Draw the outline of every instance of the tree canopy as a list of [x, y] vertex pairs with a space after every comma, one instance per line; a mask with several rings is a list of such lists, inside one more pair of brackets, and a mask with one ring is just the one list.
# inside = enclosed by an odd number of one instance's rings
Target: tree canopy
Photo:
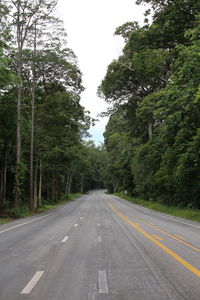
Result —
[[200, 117], [199, 94], [200, 86], [200, 75], [199, 71], [200, 59], [199, 53], [200, 49], [199, 39], [200, 27], [200, 1], [159, 0], [155, 1], [151, 0], [142, 1], [138, 0], [136, 4], [147, 3], [151, 5], [151, 9], [146, 12], [146, 18], [151, 13], [153, 20], [151, 24], [147, 23], [141, 27], [136, 23], [127, 23], [116, 29], [116, 33], [124, 37], [125, 43], [122, 55], [108, 66], [108, 70], [99, 88], [99, 93], [110, 105], [111, 116], [105, 131], [105, 144], [108, 154], [108, 169], [109, 179], [106, 186], [112, 191], [127, 191], [133, 195], [139, 195], [147, 199], [155, 199], [165, 202], [170, 205], [179, 205], [200, 208], [199, 185], [200, 167], [198, 143], [199, 139]]
[[72, 49], [66, 47], [66, 34], [62, 21], [55, 16], [54, 10], [57, 4], [57, 0], [16, 0], [2, 0], [0, 6], [0, 31], [1, 35], [0, 46], [0, 208], [5, 209], [14, 207], [17, 211], [22, 206], [28, 206], [30, 210], [34, 210], [47, 201], [57, 201], [71, 192], [85, 192], [89, 189], [103, 187], [103, 176], [105, 160], [104, 149], [93, 144], [86, 144], [85, 139], [88, 135], [88, 130], [93, 121], [88, 113], [80, 103], [81, 94], [84, 89], [82, 82], [82, 74], [78, 66], [77, 58]]

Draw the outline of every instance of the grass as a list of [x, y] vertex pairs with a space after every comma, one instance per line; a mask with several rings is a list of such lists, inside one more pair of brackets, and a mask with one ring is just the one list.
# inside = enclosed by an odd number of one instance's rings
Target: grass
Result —
[[200, 210], [194, 209], [181, 208], [177, 207], [171, 206], [170, 207], [164, 204], [154, 201], [150, 201], [144, 200], [140, 198], [133, 198], [127, 195], [125, 195], [121, 193], [115, 193], [115, 195], [122, 198], [132, 202], [139, 205], [143, 206], [147, 208], [167, 214], [183, 218], [190, 220], [196, 221], [200, 222]]
[[7, 223], [16, 219], [23, 218], [40, 213], [41, 213], [48, 210], [56, 208], [58, 206], [66, 203], [82, 196], [84, 194], [79, 193], [75, 193], [73, 194], [68, 194], [68, 195], [63, 197], [60, 201], [56, 202], [46, 201], [42, 204], [43, 205], [36, 210], [37, 211], [31, 212], [30, 212], [27, 206], [23, 206], [18, 209], [9, 209], [4, 213], [0, 215], [0, 225], [3, 224]]
[[37, 209], [35, 213], [40, 213], [50, 209], [54, 209], [55, 208], [59, 205], [61, 205], [73, 200], [82, 196], [84, 194], [78, 193], [74, 193], [76, 194], [69, 194], [59, 201], [55, 203], [47, 202], [41, 206], [41, 207]]
[[4, 218], [0, 217], [0, 225], [7, 223], [13, 220], [12, 218], [6, 217]]

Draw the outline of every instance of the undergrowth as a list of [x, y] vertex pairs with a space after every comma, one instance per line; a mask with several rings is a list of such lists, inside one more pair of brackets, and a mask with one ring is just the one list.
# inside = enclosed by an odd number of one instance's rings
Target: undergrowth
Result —
[[73, 193], [75, 194], [71, 194], [63, 195], [62, 198], [58, 201], [56, 202], [49, 200], [42, 201], [42, 206], [36, 209], [35, 211], [31, 212], [30, 211], [28, 206], [26, 205], [24, 205], [17, 209], [15, 208], [7, 209], [3, 211], [0, 215], [0, 224], [4, 224], [9, 222], [15, 219], [24, 218], [28, 216], [43, 212], [47, 210], [53, 209], [60, 205], [64, 204], [77, 198], [81, 197], [84, 194], [78, 193]]
[[170, 207], [164, 204], [154, 201], [151, 200], [151, 201], [144, 200], [140, 198], [133, 198], [127, 195], [120, 193], [115, 193], [115, 195], [122, 198], [132, 202], [136, 204], [141, 205], [147, 208], [164, 213], [175, 216], [191, 220], [200, 222], [200, 210], [194, 209], [185, 208], [181, 208], [173, 206], [170, 206]]

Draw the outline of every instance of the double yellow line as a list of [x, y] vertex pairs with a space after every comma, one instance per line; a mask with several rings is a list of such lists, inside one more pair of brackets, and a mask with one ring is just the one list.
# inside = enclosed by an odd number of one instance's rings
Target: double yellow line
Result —
[[142, 234], [154, 243], [172, 257], [180, 263], [186, 268], [198, 277], [200, 277], [200, 270], [194, 267], [178, 255], [167, 247], [157, 240], [140, 228], [134, 223], [126, 216], [124, 215], [113, 206], [110, 202], [106, 201], [110, 208], [114, 211], [124, 220]]
[[161, 232], [166, 235], [167, 235], [181, 243], [194, 250], [195, 250], [195, 251], [200, 253], [200, 249], [196, 247], [195, 247], [181, 239], [182, 238], [175, 235], [173, 235], [160, 228], [153, 224], [143, 221], [143, 223], [148, 224], [146, 225], [150, 226], [155, 229]]

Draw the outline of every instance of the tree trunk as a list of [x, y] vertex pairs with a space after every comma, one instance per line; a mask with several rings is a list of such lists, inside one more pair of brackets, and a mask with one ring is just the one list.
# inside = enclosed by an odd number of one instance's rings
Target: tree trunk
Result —
[[70, 172], [68, 172], [67, 177], [65, 191], [65, 195], [68, 194], [69, 187], [70, 177]]
[[114, 185], [113, 183], [113, 189], [115, 194], [117, 191], [117, 183], [115, 183]]
[[71, 192], [72, 176], [72, 174], [70, 174], [69, 183], [68, 188], [68, 192], [66, 193], [70, 194]]
[[35, 98], [33, 90], [32, 93], [32, 100], [31, 107], [32, 105], [31, 118], [31, 137], [30, 154], [30, 204], [31, 210], [33, 207], [34, 199], [33, 192], [34, 188], [33, 179], [33, 175], [34, 169], [33, 171], [34, 149], [34, 104]]
[[37, 181], [38, 177], [38, 166], [37, 162], [36, 162], [34, 174], [34, 186], [33, 195], [34, 199], [33, 197], [34, 201], [33, 210], [37, 209], [38, 200], [37, 195], [38, 197], [38, 185], [37, 183], [38, 179]]
[[3, 193], [2, 204], [4, 207], [6, 200], [6, 194], [7, 178], [7, 157], [8, 155], [7, 148], [6, 146], [5, 152], [5, 156], [4, 169], [4, 173], [3, 188]]
[[81, 176], [81, 193], [83, 193], [84, 189], [83, 176]]
[[0, 171], [0, 208], [4, 207], [3, 206], [3, 165], [2, 168]]
[[34, 140], [35, 114], [35, 92], [36, 88], [35, 71], [35, 64], [36, 46], [36, 35], [37, 33], [36, 28], [36, 24], [35, 22], [34, 33], [34, 48], [32, 61], [33, 65], [32, 64], [33, 80], [32, 84], [31, 101], [31, 134], [30, 153], [30, 206], [31, 208], [36, 205], [32, 203], [35, 202], [34, 188], [33, 185], [33, 174], [34, 170], [33, 169], [34, 151]]
[[[15, 208], [19, 208], [21, 200], [21, 179], [20, 175], [21, 171], [21, 91], [22, 93], [21, 83], [18, 87], [18, 91], [17, 108], [17, 129], [16, 148], [16, 164], [15, 179], [14, 198], [14, 204]], [[18, 73], [18, 76], [21, 77], [21, 69]]]
[[152, 138], [153, 133], [152, 132], [152, 123], [150, 122], [148, 122], [148, 130], [149, 140], [153, 139]]
[[46, 199], [47, 201], [50, 200], [51, 194], [49, 182], [50, 180], [50, 176], [49, 171], [47, 171], [46, 178], [46, 196], [47, 198]]
[[57, 171], [55, 174], [55, 190], [54, 195], [55, 203], [58, 199], [58, 184]]
[[59, 175], [58, 180], [58, 200], [62, 199], [61, 198], [61, 178]]
[[2, 163], [2, 167], [0, 173], [0, 208], [3, 208], [5, 206], [6, 196], [6, 192], [7, 176], [7, 156], [8, 156], [6, 144], [5, 145], [5, 153], [4, 162]]
[[42, 191], [42, 175], [43, 177], [42, 168], [42, 162], [40, 159], [39, 174], [39, 184], [38, 199], [38, 207], [41, 207]]
[[14, 206], [15, 208], [19, 208], [21, 200], [21, 170], [21, 106], [22, 86], [22, 39], [21, 32], [20, 11], [20, 1], [18, 1], [17, 7], [18, 11], [17, 20], [17, 35], [18, 55], [17, 59], [18, 75], [17, 73], [19, 80], [18, 88], [17, 107], [17, 125], [16, 146], [16, 167], [15, 175], [14, 196]]
[[54, 169], [52, 172], [52, 194], [51, 198], [52, 196], [52, 201], [56, 200], [55, 199], [55, 180]]

